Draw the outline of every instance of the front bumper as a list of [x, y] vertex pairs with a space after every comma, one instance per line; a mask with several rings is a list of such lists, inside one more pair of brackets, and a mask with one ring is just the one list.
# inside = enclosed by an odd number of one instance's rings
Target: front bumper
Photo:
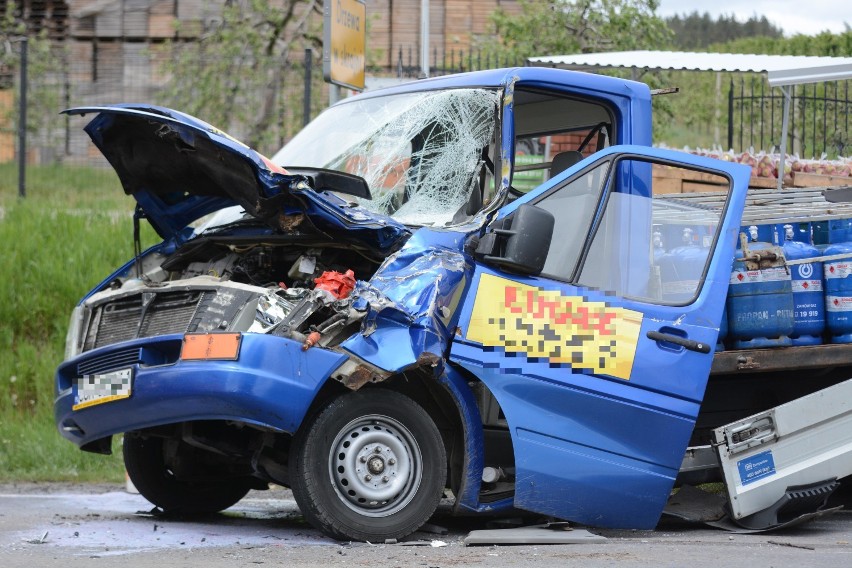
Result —
[[[318, 348], [303, 351], [300, 343], [284, 338], [266, 335], [243, 333], [238, 361], [180, 361], [179, 357], [183, 336], [178, 334], [128, 341], [89, 351], [64, 362], [56, 371], [57, 396], [54, 406], [55, 421], [61, 434], [79, 447], [118, 433], [168, 424], [198, 420], [232, 420], [289, 433], [295, 432], [320, 388], [334, 370], [347, 359], [346, 355]], [[102, 373], [131, 367], [133, 373], [132, 394], [127, 398], [74, 410], [72, 384], [76, 378], [87, 374]]]

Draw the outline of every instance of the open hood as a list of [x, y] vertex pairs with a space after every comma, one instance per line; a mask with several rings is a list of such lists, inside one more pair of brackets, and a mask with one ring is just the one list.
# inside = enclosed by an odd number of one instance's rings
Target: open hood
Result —
[[369, 189], [363, 179], [338, 172], [299, 169], [289, 173], [257, 152], [209, 124], [186, 114], [162, 107], [146, 105], [111, 105], [100, 107], [78, 107], [63, 112], [76, 115], [98, 113], [85, 129], [95, 144], [114, 168], [126, 193], [133, 196], [156, 231], [165, 239], [174, 237], [196, 219], [222, 208], [238, 204], [250, 214], [276, 228], [282, 227], [281, 216], [304, 213], [320, 228], [356, 229], [378, 249], [390, 249], [408, 231], [403, 225], [388, 217], [369, 212], [323, 190], [329, 190], [370, 198]]

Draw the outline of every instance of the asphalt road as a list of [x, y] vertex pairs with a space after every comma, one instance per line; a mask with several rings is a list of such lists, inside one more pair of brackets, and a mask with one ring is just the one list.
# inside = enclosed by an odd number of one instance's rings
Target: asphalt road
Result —
[[151, 505], [139, 496], [126, 493], [121, 487], [53, 485], [0, 485], [0, 564], [3, 568], [100, 567], [114, 566], [148, 568], [176, 567], [309, 566], [422, 567], [479, 566], [487, 567], [518, 566], [532, 562], [537, 566], [668, 566], [697, 568], [726, 566], [843, 568], [852, 566], [852, 511], [844, 511], [787, 531], [758, 535], [740, 535], [664, 519], [656, 531], [590, 530], [607, 538], [604, 542], [567, 545], [464, 546], [462, 540], [470, 530], [486, 528], [484, 520], [437, 517], [433, 522], [449, 529], [448, 534], [417, 533], [407, 542], [395, 544], [341, 543], [328, 539], [304, 523], [289, 491], [282, 489], [253, 493], [227, 512], [205, 519], [175, 520], [150, 515]]

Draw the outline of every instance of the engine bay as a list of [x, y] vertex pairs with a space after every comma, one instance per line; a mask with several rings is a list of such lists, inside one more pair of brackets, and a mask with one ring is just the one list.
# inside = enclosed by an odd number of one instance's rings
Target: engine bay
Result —
[[350, 295], [358, 280], [369, 280], [383, 261], [362, 244], [334, 239], [322, 240], [313, 235], [312, 234], [225, 235], [201, 236], [185, 243], [169, 256], [156, 251], [141, 256], [124, 271], [84, 302], [78, 318], [76, 333], [69, 334], [68, 354], [75, 354], [121, 341], [172, 333], [199, 333], [219, 331], [266, 333], [290, 338], [303, 343], [306, 349], [314, 345], [330, 346], [338, 343], [356, 331], [358, 321], [365, 315], [353, 309]]

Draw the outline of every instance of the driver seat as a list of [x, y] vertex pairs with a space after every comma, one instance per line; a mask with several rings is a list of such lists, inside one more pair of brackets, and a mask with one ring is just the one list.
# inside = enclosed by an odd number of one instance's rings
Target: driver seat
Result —
[[550, 178], [554, 177], [580, 161], [584, 158], [583, 154], [576, 150], [568, 150], [570, 151], [560, 152], [553, 156], [550, 169]]

